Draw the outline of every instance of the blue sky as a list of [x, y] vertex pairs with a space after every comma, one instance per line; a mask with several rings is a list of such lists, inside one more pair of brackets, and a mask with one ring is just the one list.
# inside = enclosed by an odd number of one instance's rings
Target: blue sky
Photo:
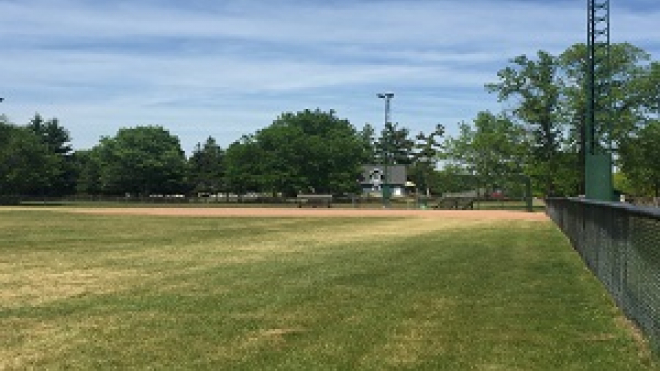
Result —
[[[341, 0], [319, 1], [287, 0], [181, 0], [86, 1], [82, 0], [0, 0], [0, 97], [6, 97], [0, 109], [13, 123], [26, 124], [36, 111], [48, 118], [57, 117], [72, 134], [74, 149], [92, 148], [102, 136], [113, 136], [119, 128], [153, 124], [163, 126], [179, 137], [187, 153], [211, 134], [224, 147], [241, 136], [267, 126], [281, 113], [309, 108], [334, 109], [339, 117], [348, 119], [359, 129], [367, 122], [382, 128], [384, 103], [375, 96], [378, 92], [393, 91], [392, 120], [416, 131], [429, 131], [439, 122], [453, 135], [460, 121], [471, 121], [480, 110], [499, 111], [504, 107], [482, 87], [486, 83], [496, 81], [496, 74], [514, 55], [532, 54], [541, 49], [557, 54], [574, 43], [586, 40], [586, 0], [388, 0]], [[660, 0], [612, 0], [612, 42], [630, 42], [650, 52], [654, 59], [660, 59]]]

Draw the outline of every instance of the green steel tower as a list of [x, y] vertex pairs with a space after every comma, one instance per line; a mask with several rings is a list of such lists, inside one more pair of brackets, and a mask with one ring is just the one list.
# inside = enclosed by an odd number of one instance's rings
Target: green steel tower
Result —
[[612, 201], [613, 197], [612, 172], [612, 158], [609, 134], [611, 127], [611, 98], [610, 94], [611, 80], [610, 57], [610, 0], [588, 0], [587, 80], [586, 84], [587, 98], [587, 110], [583, 138], [585, 194], [586, 198], [604, 201]]

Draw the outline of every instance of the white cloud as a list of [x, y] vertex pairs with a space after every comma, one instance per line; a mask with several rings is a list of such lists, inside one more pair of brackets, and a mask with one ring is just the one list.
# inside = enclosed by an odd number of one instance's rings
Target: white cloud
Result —
[[[210, 134], [226, 145], [243, 133], [250, 133], [269, 124], [280, 112], [310, 108], [334, 109], [358, 126], [368, 121], [378, 123], [382, 118], [382, 103], [374, 95], [381, 90], [395, 90], [394, 119], [419, 131], [440, 122], [450, 126], [459, 121], [472, 119], [480, 109], [498, 109], [496, 98], [483, 92], [483, 84], [494, 80], [510, 57], [543, 49], [557, 54], [571, 44], [585, 39], [585, 4], [578, 2], [416, 0], [370, 1], [366, 0], [321, 2], [286, 0], [277, 1], [251, 0], [224, 2], [201, 0], [190, 2], [160, 1], [120, 1], [47, 0], [0, 1], [0, 94], [9, 98], [0, 108], [18, 123], [25, 123], [35, 111], [58, 118], [71, 130], [77, 149], [93, 146], [101, 135], [113, 135], [119, 127], [143, 124], [161, 124], [180, 136], [187, 151]], [[659, 14], [657, 8], [641, 12], [629, 6], [613, 18], [613, 41], [629, 41], [656, 52], [660, 47], [649, 40], [660, 38], [654, 24]]]

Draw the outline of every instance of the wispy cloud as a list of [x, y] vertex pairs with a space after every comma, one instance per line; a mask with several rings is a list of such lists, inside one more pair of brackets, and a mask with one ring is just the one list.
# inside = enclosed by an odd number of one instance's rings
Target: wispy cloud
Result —
[[[395, 90], [394, 119], [419, 131], [441, 122], [450, 127], [459, 121], [472, 119], [480, 109], [499, 109], [495, 97], [485, 94], [482, 84], [495, 80], [497, 71], [513, 56], [534, 53], [541, 48], [557, 54], [570, 45], [585, 39], [585, 3], [565, 0], [548, 1], [366, 0], [304, 1], [300, 0], [168, 1], [0, 0], [0, 94], [9, 98], [0, 108], [18, 123], [25, 123], [35, 111], [58, 118], [71, 130], [76, 148], [92, 147], [101, 135], [113, 135], [119, 127], [143, 124], [162, 124], [181, 137], [187, 151], [210, 134], [225, 144], [265, 126], [283, 111], [311, 108], [333, 109], [359, 127], [366, 122], [380, 123], [383, 103], [374, 97], [381, 90]], [[645, 0], [636, 0], [619, 9], [613, 22], [615, 41], [630, 41], [656, 54], [660, 37], [654, 25], [660, 14], [660, 7]]]

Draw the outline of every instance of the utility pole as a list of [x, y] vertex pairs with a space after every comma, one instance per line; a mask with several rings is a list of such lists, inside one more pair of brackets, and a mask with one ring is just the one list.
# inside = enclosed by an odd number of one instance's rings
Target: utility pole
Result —
[[[584, 156], [584, 166], [585, 196], [589, 199], [604, 201], [613, 201], [611, 139], [611, 101], [610, 34], [610, 0], [588, 0], [587, 48], [588, 48], [586, 89], [587, 93], [587, 109], [582, 141]], [[606, 138], [601, 137], [604, 133], [608, 133]]]
[[[388, 144], [384, 143], [383, 149], [384, 175], [384, 180], [382, 188], [383, 207], [389, 207], [390, 191], [390, 184], [389, 173], [388, 169], [390, 153], [389, 152]], [[390, 118], [390, 100], [394, 97], [394, 93], [390, 92], [376, 94], [377, 97], [385, 100], [385, 106], [384, 129], [386, 129], [388, 123], [391, 123]]]

